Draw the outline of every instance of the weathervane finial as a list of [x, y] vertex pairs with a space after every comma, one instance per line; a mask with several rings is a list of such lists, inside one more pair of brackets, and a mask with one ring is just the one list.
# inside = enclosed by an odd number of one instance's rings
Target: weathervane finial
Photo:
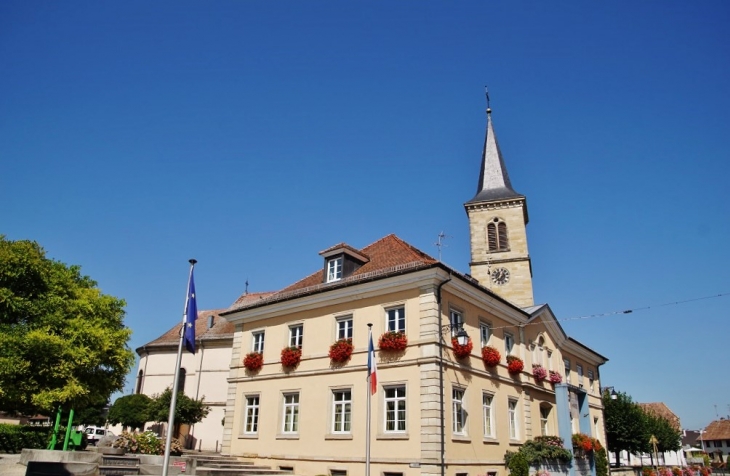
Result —
[[490, 99], [488, 89], [488, 88], [485, 84], [485, 92], [487, 104], [487, 114], [490, 114], [491, 112], [490, 103]]

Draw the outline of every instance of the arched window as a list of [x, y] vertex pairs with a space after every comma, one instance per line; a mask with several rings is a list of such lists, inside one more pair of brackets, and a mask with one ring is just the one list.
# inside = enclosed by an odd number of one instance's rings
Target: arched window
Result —
[[540, 406], [540, 428], [542, 436], [547, 436], [550, 432], [550, 416], [552, 407], [546, 403], [542, 403]]
[[492, 252], [505, 251], [509, 251], [509, 247], [507, 229], [506, 223], [499, 218], [494, 218], [487, 226], [487, 234], [489, 251]]
[[186, 376], [186, 371], [184, 368], [180, 368], [178, 380], [178, 384], [176, 393], [184, 393], [185, 384]]
[[544, 368], [544, 346], [545, 340], [543, 335], [540, 335], [537, 340], [534, 347], [533, 352], [533, 364], [543, 366]]
[[135, 394], [140, 394], [142, 389], [143, 375], [143, 371], [141, 368], [138, 373], [137, 379], [136, 386]]

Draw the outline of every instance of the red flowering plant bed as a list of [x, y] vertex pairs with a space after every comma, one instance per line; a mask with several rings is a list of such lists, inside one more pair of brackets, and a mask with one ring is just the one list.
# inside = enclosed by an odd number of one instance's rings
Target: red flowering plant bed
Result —
[[508, 372], [511, 374], [518, 374], [522, 372], [524, 368], [524, 362], [518, 356], [508, 355], [506, 359], [507, 360]]
[[457, 358], [462, 359], [468, 357], [473, 349], [473, 344], [471, 338], [468, 338], [466, 345], [460, 345], [456, 337], [452, 337], [452, 341], [451, 339], [454, 354]]
[[353, 353], [354, 347], [351, 339], [339, 339], [330, 346], [329, 351], [329, 358], [334, 362], [339, 363], [343, 363], [348, 361]]
[[408, 342], [407, 336], [402, 332], [389, 331], [381, 335], [378, 342], [379, 349], [385, 351], [398, 352], [406, 349]]
[[490, 346], [486, 346], [482, 348], [482, 359], [486, 366], [493, 367], [499, 364], [501, 360], [501, 355], [499, 351], [495, 348]]
[[545, 368], [538, 364], [533, 364], [532, 367], [532, 372], [533, 376], [537, 382], [541, 382], [547, 378], [548, 374], [547, 370]]
[[574, 452], [577, 456], [585, 456], [592, 452], [592, 451], [601, 449], [600, 443], [595, 439], [585, 434], [582, 433], [572, 434], [572, 441]]
[[302, 352], [300, 348], [296, 347], [285, 347], [281, 352], [281, 362], [284, 367], [295, 367], [299, 364], [301, 360], [301, 356]]
[[257, 371], [261, 369], [263, 365], [263, 357], [261, 353], [256, 352], [252, 352], [247, 354], [244, 358], [243, 363], [244, 367], [249, 371], [253, 372]]
[[549, 381], [554, 384], [562, 383], [562, 375], [559, 373], [555, 371], [549, 371]]

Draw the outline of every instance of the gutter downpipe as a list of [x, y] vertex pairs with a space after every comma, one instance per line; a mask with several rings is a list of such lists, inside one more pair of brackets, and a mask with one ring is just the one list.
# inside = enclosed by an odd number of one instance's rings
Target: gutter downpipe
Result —
[[438, 329], [437, 329], [439, 341], [439, 376], [440, 398], [440, 415], [441, 419], [440, 438], [440, 457], [441, 461], [440, 465], [441, 469], [441, 476], [445, 476], [445, 413], [444, 390], [444, 378], [443, 373], [444, 369], [443, 360], [443, 337], [441, 332], [443, 319], [442, 320], [441, 290], [443, 286], [451, 280], [451, 276], [438, 285], [436, 294], [438, 318]]

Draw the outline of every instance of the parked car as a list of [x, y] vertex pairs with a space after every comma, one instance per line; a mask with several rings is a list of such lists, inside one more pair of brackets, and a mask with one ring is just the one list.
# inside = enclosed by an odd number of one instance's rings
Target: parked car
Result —
[[86, 435], [89, 446], [90, 445], [96, 446], [97, 442], [102, 438], [106, 436], [116, 436], [113, 432], [103, 427], [89, 426], [85, 428], [84, 432]]

